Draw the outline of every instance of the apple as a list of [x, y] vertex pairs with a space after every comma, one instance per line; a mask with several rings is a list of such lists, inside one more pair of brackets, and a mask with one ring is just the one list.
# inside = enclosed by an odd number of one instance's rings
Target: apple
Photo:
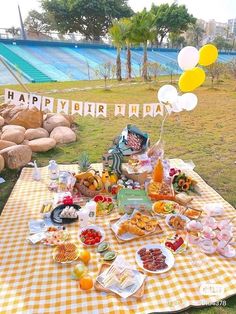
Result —
[[76, 265], [75, 266], [72, 272], [72, 276], [76, 278], [74, 279], [79, 279], [83, 277], [83, 276], [87, 274], [87, 267], [81, 262]]

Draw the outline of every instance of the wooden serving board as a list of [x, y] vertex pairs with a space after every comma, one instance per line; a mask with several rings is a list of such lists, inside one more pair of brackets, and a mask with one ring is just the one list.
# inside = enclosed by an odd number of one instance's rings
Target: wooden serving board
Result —
[[[107, 288], [103, 287], [96, 279], [94, 286], [95, 290], [100, 292], [104, 292], [120, 297], [120, 296], [112, 291], [111, 291]], [[143, 298], [142, 297], [144, 293], [145, 283], [145, 279], [141, 287], [132, 295], [129, 297], [141, 298]], [[108, 268], [112, 265], [108, 263], [102, 263], [99, 271], [98, 276]], [[139, 270], [140, 273], [144, 274], [144, 272]]]
[[110, 220], [110, 227], [116, 238], [119, 243], [123, 243], [135, 240], [136, 239], [138, 239], [153, 235], [155, 235], [163, 233], [163, 231], [160, 225], [158, 224], [154, 230], [154, 231], [147, 233], [146, 234], [142, 236], [134, 235], [134, 237], [130, 239], [125, 239], [127, 240], [120, 239], [120, 238], [114, 231], [111, 226], [112, 225], [117, 222], [120, 218], [118, 218]]

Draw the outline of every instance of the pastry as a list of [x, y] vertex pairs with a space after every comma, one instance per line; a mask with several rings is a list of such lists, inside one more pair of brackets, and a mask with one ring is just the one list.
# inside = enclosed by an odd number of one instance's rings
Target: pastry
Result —
[[141, 228], [141, 229], [145, 228], [146, 224], [146, 223], [140, 220], [137, 222], [137, 227]]
[[140, 217], [141, 221], [145, 222], [149, 222], [150, 220], [151, 219], [147, 216], [143, 215]]
[[131, 233], [139, 236], [143, 236], [145, 233], [144, 231], [137, 226], [132, 224], [128, 222], [125, 222], [121, 224], [118, 230], [118, 235], [121, 235], [125, 233]]

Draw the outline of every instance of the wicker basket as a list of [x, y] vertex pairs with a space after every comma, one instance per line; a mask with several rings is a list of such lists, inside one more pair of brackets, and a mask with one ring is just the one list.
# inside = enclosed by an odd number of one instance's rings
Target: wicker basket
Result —
[[95, 191], [91, 190], [85, 186], [78, 183], [75, 184], [75, 185], [78, 191], [83, 195], [87, 197], [92, 198], [97, 195], [101, 193], [102, 192], [101, 190]]

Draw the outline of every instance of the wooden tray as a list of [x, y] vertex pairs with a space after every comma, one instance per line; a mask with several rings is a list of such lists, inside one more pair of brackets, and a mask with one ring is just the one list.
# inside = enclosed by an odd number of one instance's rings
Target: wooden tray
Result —
[[[125, 240], [120, 239], [118, 236], [113, 230], [111, 226], [113, 224], [117, 222], [120, 218], [118, 218], [110, 220], [110, 227], [116, 238], [119, 243], [123, 243], [131, 241], [137, 239], [143, 238], [148, 236], [155, 235], [163, 233], [163, 231], [160, 225], [158, 224], [155, 229], [155, 230], [142, 236], [138, 236], [134, 235], [134, 238]], [[155, 219], [156, 218], [152, 217], [153, 218]]]
[[[95, 290], [100, 292], [104, 292], [120, 297], [120, 296], [112, 291], [111, 291], [107, 288], [103, 287], [96, 279], [94, 286]], [[145, 283], [145, 279], [141, 287], [132, 295], [129, 297], [141, 298], [143, 298], [142, 297], [144, 293]], [[108, 268], [112, 265], [109, 263], [102, 263], [99, 271], [98, 276]], [[144, 272], [140, 270], [138, 271], [143, 274], [144, 274]]]

